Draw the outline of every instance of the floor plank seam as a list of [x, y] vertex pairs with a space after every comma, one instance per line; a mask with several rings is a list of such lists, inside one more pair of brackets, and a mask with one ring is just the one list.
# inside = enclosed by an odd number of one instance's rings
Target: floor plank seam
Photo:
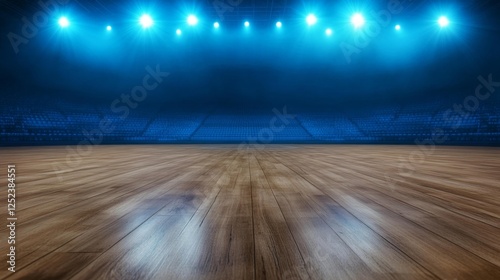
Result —
[[263, 172], [265, 178], [270, 188], [274, 198], [279, 208], [284, 220], [285, 220], [286, 226], [290, 235], [293, 239], [295, 246], [297, 249], [300, 255], [302, 261], [304, 265], [305, 270], [308, 275], [309, 279], [313, 279], [306, 265], [306, 261], [303, 254], [298, 245], [296, 238], [293, 234], [291, 228], [290, 230], [289, 222], [283, 212], [282, 208], [277, 199], [273, 188], [272, 188], [266, 173], [262, 167], [260, 161], [256, 156], [257, 162], [258, 162], [260, 167]]
[[[418, 262], [410, 256], [405, 252], [400, 249], [394, 244], [376, 231], [368, 225], [362, 220], [357, 216], [351, 212], [336, 200], [328, 194], [324, 193], [329, 197], [333, 200], [333, 201], [339, 205], [346, 211], [351, 215], [356, 218], [359, 222], [363, 224], [373, 232], [390, 244], [393, 248], [410, 259], [425, 271], [432, 275], [438, 279], [440, 278], [434, 273]], [[315, 184], [306, 178], [294, 171], [299, 176], [317, 188], [318, 188]], [[353, 250], [353, 249], [348, 245], [351, 250]], [[342, 238], [341, 241], [342, 239], [345, 244], [345, 242]]]

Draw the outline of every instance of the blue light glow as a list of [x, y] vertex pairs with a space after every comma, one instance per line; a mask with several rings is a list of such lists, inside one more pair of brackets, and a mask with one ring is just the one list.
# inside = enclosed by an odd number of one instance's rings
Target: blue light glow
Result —
[[214, 28], [218, 29], [220, 26], [219, 22], [216, 22], [213, 24]]
[[180, 29], [178, 29], [177, 28], [176, 33], [178, 36], [182, 34], [182, 30]]
[[355, 28], [359, 28], [363, 26], [365, 24], [365, 20], [361, 13], [355, 13], [351, 18], [351, 22], [354, 26]]
[[311, 26], [312, 25], [313, 25], [317, 23], [317, 19], [315, 15], [311, 14], [309, 14], [306, 18], [306, 20], [307, 24]]
[[139, 21], [143, 28], [148, 28], [152, 26], [154, 22], [150, 15], [144, 14], [146, 15], [142, 15]]
[[441, 16], [438, 20], [438, 25], [439, 23], [440, 27], [445, 27], [449, 25], [449, 23], [450, 23], [448, 18], [444, 16]]
[[327, 36], [331, 36], [333, 33], [332, 29], [331, 28], [327, 28], [325, 31], [325, 33]]
[[196, 25], [198, 22], [198, 18], [194, 15], [189, 15], [187, 19], [188, 24], [192, 26]]
[[276, 26], [277, 28], [281, 28], [282, 26], [282, 24], [279, 20], [277, 23], [276, 21]]
[[401, 28], [401, 26], [399, 24], [395, 26], [395, 30], [399, 31]]
[[61, 27], [64, 28], [68, 27], [70, 24], [69, 20], [65, 17], [61, 17], [58, 22]]
[[106, 28], [107, 31], [112, 31], [112, 26], [108, 25]]
[[251, 24], [247, 21], [245, 21], [244, 25], [245, 27], [249, 27], [250, 25]]

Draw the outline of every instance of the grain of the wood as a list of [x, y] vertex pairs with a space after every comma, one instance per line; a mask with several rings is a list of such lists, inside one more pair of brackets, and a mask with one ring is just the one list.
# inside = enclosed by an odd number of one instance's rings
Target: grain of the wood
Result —
[[[290, 155], [285, 154], [281, 160], [302, 177], [309, 173], [309, 178], [313, 184], [317, 186], [332, 198], [338, 201], [340, 205], [349, 211], [380, 234], [421, 265], [442, 278], [461, 278], [494, 279], [498, 273], [498, 266], [491, 264], [497, 262], [495, 256], [488, 255], [489, 261], [479, 257], [470, 251], [464, 250], [465, 245], [453, 243], [437, 234], [433, 234], [413, 221], [402, 217], [388, 210], [385, 205], [390, 205], [391, 201], [387, 200], [381, 204], [377, 204], [363, 197], [356, 185], [363, 183], [353, 171], [358, 170], [354, 165], [351, 171], [330, 169], [330, 172], [336, 173], [340, 177], [347, 176], [341, 173], [348, 173], [354, 176], [350, 177], [354, 183], [354, 187], [339, 182], [337, 188], [329, 185], [336, 180], [326, 181], [320, 180], [321, 176], [314, 174], [319, 170], [326, 169], [314, 164], [304, 168], [300, 161], [290, 161]], [[449, 229], [450, 234], [460, 232], [465, 224], [456, 224], [454, 228]], [[486, 234], [490, 235], [491, 231], [499, 233], [497, 229], [491, 227]], [[491, 251], [487, 244], [483, 244], [482, 248]], [[281, 153], [272, 153], [279, 158]], [[479, 230], [476, 235], [484, 235]], [[405, 241], [408, 239], [415, 241], [411, 243]], [[370, 181], [365, 181], [364, 184], [370, 184]], [[463, 242], [468, 240], [460, 240]]]
[[[302, 207], [310, 207], [310, 210], [300, 209], [299, 213], [311, 213], [308, 215], [321, 217], [348, 246], [369, 266], [373, 273], [383, 275], [385, 279], [392, 278], [398, 279], [403, 278], [412, 278], [417, 279], [436, 277], [420, 266], [414, 263], [410, 258], [380, 236], [325, 194], [317, 194], [308, 190], [315, 187], [302, 177], [295, 175], [295, 179], [292, 183], [297, 185], [297, 191], [301, 193], [307, 204], [294, 203], [293, 205], [302, 205]], [[294, 176], [293, 170], [287, 169], [288, 176]], [[380, 255], [385, 255], [383, 259], [379, 258]]]
[[[400, 158], [405, 158], [418, 147], [400, 146], [272, 146], [261, 149], [238, 150], [236, 146], [97, 146], [77, 163], [68, 164], [65, 147], [1, 148], [0, 168], [10, 162], [17, 165], [17, 273], [0, 272], [0, 279], [275, 279], [385, 279], [389, 278], [500, 279], [500, 184], [500, 148], [439, 147], [426, 155], [422, 162], [412, 162], [414, 171], [402, 174]], [[54, 162], [64, 178], [60, 182], [54, 170]], [[0, 252], [7, 252], [7, 242], [1, 242]], [[6, 190], [2, 187], [0, 195], [6, 198]], [[7, 228], [0, 228], [0, 234], [7, 234]], [[0, 174], [0, 180], [6, 181], [6, 174]], [[6, 220], [6, 213], [1, 212], [0, 219]]]
[[305, 261], [298, 248], [279, 206], [274, 193], [269, 187], [265, 174], [261, 168], [258, 159], [253, 154], [249, 156], [252, 191], [252, 196], [254, 224], [255, 254], [255, 263], [256, 279], [278, 279], [282, 278], [287, 279], [309, 279], [309, 274], [307, 273]]

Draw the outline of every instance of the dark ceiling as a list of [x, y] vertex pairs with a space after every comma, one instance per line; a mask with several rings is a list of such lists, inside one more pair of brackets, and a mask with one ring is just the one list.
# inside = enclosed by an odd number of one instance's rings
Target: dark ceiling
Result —
[[[384, 29], [348, 61], [342, 46], [356, 44], [351, 29], [340, 27], [347, 21], [342, 17], [345, 7], [369, 6], [368, 10], [378, 11], [385, 8], [388, 1], [314, 1], [255, 1], [250, 0], [190, 1], [138, 1], [70, 0], [63, 10], [80, 21], [63, 33], [57, 27], [49, 26], [40, 29], [35, 37], [19, 47], [19, 53], [15, 54], [7, 34], [22, 32], [23, 17], [31, 18], [40, 8], [36, 1], [2, 0], [0, 4], [2, 12], [2, 50], [1, 80], [3, 88], [21, 94], [58, 94], [105, 98], [111, 98], [131, 89], [145, 73], [145, 66], [159, 66], [172, 74], [159, 90], [166, 96], [191, 100], [250, 100], [257, 104], [267, 100], [303, 103], [315, 100], [319, 103], [337, 98], [424, 96], [452, 94], [466, 94], [475, 88], [479, 74], [499, 73], [500, 62], [498, 48], [500, 41], [498, 18], [500, 3], [496, 1], [409, 1], [403, 13], [394, 16], [393, 22], [403, 22], [406, 28], [405, 33], [395, 35], [390, 26]], [[208, 23], [218, 20], [232, 27], [220, 34], [212, 34], [208, 26], [203, 26], [179, 39], [173, 35], [176, 27], [184, 21], [183, 14], [193, 10]], [[313, 10], [326, 22], [331, 22], [337, 32], [327, 41], [322, 32], [308, 33], [304, 26], [303, 15]], [[148, 35], [135, 26], [136, 7], [147, 7], [155, 12], [160, 23]], [[457, 24], [446, 33], [425, 20], [433, 17], [435, 12], [452, 7]], [[104, 34], [99, 28], [110, 18], [117, 27], [112, 37]], [[240, 23], [249, 18], [257, 27], [249, 34], [242, 34]], [[277, 18], [289, 24], [280, 35], [269, 27]], [[221, 6], [227, 9], [221, 18]]]

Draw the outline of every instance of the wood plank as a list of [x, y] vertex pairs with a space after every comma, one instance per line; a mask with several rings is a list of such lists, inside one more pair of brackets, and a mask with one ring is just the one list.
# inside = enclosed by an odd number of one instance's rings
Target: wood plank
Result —
[[[473, 279], [494, 279], [494, 276], [499, 274], [499, 267], [471, 253], [441, 237], [430, 232], [393, 212], [389, 211], [380, 205], [376, 204], [356, 193], [352, 187], [340, 185], [334, 188], [327, 183], [313, 180], [312, 183], [321, 189], [332, 198], [339, 202], [339, 204], [357, 217], [371, 228], [400, 249], [402, 251], [434, 274], [442, 278], [465, 277]], [[303, 170], [295, 169], [295, 165], [304, 166], [296, 162], [290, 164], [291, 168], [300, 174]], [[307, 172], [314, 174], [314, 169], [307, 169]], [[414, 243], [404, 242], [408, 239], [412, 239]], [[314, 176], [308, 178], [316, 178]]]
[[[65, 147], [35, 147], [1, 148], [0, 167], [14, 162], [17, 168], [17, 273], [0, 272], [0, 279], [143, 279], [435, 279], [500, 279], [500, 184], [500, 148], [438, 147], [421, 161], [412, 161], [412, 172], [401, 174], [401, 165], [418, 146], [278, 145], [241, 150], [231, 145], [138, 145], [134, 146], [95, 146], [92, 151], [64, 173], [64, 181], [59, 181], [52, 167], [52, 163], [64, 163], [69, 155]], [[7, 252], [7, 242], [0, 242], [0, 252]], [[6, 188], [0, 188], [0, 197], [6, 197]], [[6, 172], [0, 174], [0, 181], [6, 182]], [[7, 228], [1, 227], [0, 235], [7, 235]], [[5, 211], [0, 213], [0, 219], [7, 220]], [[6, 254], [2, 253], [1, 261], [6, 261]]]

